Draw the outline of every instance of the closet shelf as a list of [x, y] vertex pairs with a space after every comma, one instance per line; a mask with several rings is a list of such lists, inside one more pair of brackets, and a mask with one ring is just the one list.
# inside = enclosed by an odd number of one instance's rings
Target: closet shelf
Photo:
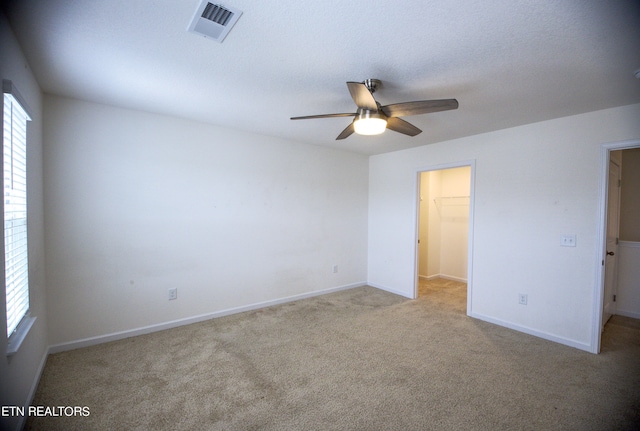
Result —
[[468, 218], [469, 214], [470, 196], [445, 196], [443, 197], [438, 197], [433, 199], [437, 210], [441, 217], [459, 219]]
[[435, 204], [439, 207], [446, 206], [468, 206], [470, 202], [470, 196], [448, 196], [446, 197], [438, 197], [433, 199]]

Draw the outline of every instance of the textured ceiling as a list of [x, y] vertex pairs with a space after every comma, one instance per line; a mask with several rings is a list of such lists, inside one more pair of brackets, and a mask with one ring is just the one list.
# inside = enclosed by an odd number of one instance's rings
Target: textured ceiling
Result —
[[[187, 118], [237, 129], [368, 154], [377, 154], [584, 112], [640, 102], [640, 80], [633, 75], [640, 67], [640, 0], [573, 0], [551, 1], [511, 0], [446, 0], [368, 1], [230, 0], [227, 4], [244, 12], [222, 44], [186, 32], [199, 0], [6, 0], [2, 6], [44, 92]], [[405, 118], [424, 132], [413, 138], [389, 131], [374, 137], [352, 136], [340, 142], [334, 139], [349, 123], [350, 118], [291, 121], [292, 116], [356, 111], [344, 82], [361, 81], [370, 77], [384, 81], [375, 98], [383, 104], [429, 99], [457, 98], [460, 109]]]

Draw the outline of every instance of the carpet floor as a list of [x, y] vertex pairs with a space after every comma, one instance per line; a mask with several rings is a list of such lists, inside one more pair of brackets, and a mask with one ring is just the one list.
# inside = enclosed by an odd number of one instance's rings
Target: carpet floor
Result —
[[33, 404], [43, 406], [87, 406], [90, 415], [33, 417], [27, 419], [26, 430], [458, 430], [640, 430], [640, 328], [635, 320], [614, 316], [603, 331], [602, 354], [596, 355], [466, 317], [466, 285], [445, 280], [420, 283], [420, 297], [413, 301], [366, 286], [86, 348], [49, 355]]

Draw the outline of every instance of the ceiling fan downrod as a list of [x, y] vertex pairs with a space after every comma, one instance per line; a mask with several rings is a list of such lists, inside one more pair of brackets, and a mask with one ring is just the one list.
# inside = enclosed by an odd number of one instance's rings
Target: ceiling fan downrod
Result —
[[381, 81], [377, 79], [368, 79], [363, 82], [363, 83], [369, 91], [373, 94], [377, 89], [379, 87], [383, 84], [382, 83]]

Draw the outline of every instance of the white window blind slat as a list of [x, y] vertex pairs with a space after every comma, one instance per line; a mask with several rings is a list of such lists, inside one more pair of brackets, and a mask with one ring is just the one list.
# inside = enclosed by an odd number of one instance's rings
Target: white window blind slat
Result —
[[28, 115], [17, 100], [9, 93], [4, 93], [3, 138], [4, 224], [5, 274], [7, 320], [7, 336], [11, 336], [28, 312], [29, 306], [28, 254], [27, 227], [26, 170], [26, 140]]

